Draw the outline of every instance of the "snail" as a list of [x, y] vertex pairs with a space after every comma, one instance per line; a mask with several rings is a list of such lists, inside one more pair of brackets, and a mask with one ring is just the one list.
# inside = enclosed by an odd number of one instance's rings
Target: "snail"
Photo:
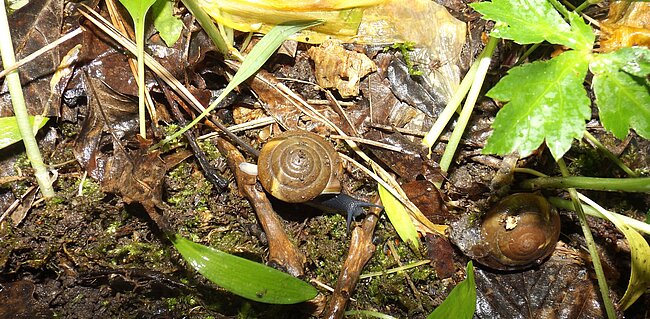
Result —
[[452, 233], [452, 238], [462, 251], [480, 263], [491, 268], [499, 270], [513, 270], [529, 268], [541, 264], [554, 250], [560, 234], [560, 222], [558, 213], [548, 202], [544, 197], [536, 194], [520, 193], [507, 196], [489, 211], [484, 217], [479, 225], [472, 225], [466, 224], [460, 227], [456, 224]]
[[318, 208], [327, 212], [347, 212], [347, 227], [349, 228], [352, 220], [361, 215], [365, 214], [364, 207], [384, 207], [362, 201], [342, 193], [340, 179], [343, 173], [342, 163], [336, 151], [332, 145], [317, 134], [299, 130], [283, 132], [272, 139], [263, 146], [258, 159], [258, 179], [263, 188], [273, 196], [285, 202], [292, 203], [305, 203]]

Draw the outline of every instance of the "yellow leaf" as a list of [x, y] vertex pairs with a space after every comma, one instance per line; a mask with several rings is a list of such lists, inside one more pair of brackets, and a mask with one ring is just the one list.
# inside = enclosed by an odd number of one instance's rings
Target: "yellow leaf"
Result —
[[626, 237], [630, 246], [631, 258], [631, 273], [627, 289], [624, 295], [619, 302], [621, 309], [624, 310], [631, 306], [646, 290], [650, 285], [650, 247], [644, 237], [617, 216], [606, 210], [582, 194], [579, 194], [580, 199], [601, 213], [606, 218], [612, 222]]
[[378, 186], [379, 194], [386, 213], [400, 238], [410, 246], [417, 251], [419, 248], [419, 238], [415, 226], [410, 217], [406, 209], [390, 192], [380, 185]]
[[346, 41], [355, 36], [362, 18], [364, 7], [382, 3], [386, 0], [362, 0], [358, 1], [342, 0], [327, 1], [323, 0], [292, 1], [266, 0], [234, 0], [230, 1], [216, 0], [196, 0], [199, 5], [216, 21], [228, 27], [241, 31], [266, 33], [275, 26], [289, 21], [318, 20], [323, 21], [323, 23], [309, 30], [304, 30], [293, 38], [299, 41], [311, 43], [320, 43], [330, 38], [334, 38]]

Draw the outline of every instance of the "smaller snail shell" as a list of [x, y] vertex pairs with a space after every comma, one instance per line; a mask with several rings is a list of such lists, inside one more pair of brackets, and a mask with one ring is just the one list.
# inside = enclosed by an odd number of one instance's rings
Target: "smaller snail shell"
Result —
[[339, 178], [342, 174], [342, 164], [336, 151], [332, 145], [317, 134], [305, 131], [295, 130], [297, 131], [288, 131], [280, 134], [265, 144], [260, 153], [258, 161], [258, 178], [263, 187], [273, 196], [285, 202], [296, 203], [309, 201], [322, 194], [337, 194], [341, 192]]
[[522, 193], [508, 196], [490, 210], [483, 220], [481, 227], [481, 236], [488, 251], [487, 255], [477, 261], [493, 268], [503, 270], [509, 270], [529, 267], [540, 263], [554, 251], [560, 232], [560, 222], [558, 214], [545, 198], [539, 195]]

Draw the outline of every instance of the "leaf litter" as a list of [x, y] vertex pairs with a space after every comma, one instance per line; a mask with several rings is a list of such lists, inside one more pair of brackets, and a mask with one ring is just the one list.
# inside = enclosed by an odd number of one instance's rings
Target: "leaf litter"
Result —
[[[100, 79], [84, 79], [78, 69], [71, 83], [77, 95], [68, 95], [68, 115], [68, 121], [80, 127], [67, 133], [76, 138], [75, 154], [81, 167], [74, 163], [59, 167], [60, 203], [43, 208], [34, 207], [20, 227], [2, 224], [3, 247], [0, 252], [2, 265], [18, 278], [27, 278], [26, 269], [56, 269], [71, 291], [53, 298], [40, 294], [27, 297], [49, 302], [59, 313], [80, 315], [86, 313], [124, 314], [124, 305], [130, 305], [136, 315], [149, 316], [156, 312], [173, 316], [186, 312], [195, 305], [188, 298], [200, 301], [196, 315], [235, 315], [240, 307], [215, 311], [213, 306], [225, 301], [240, 306], [247, 303], [213, 286], [177, 265], [178, 256], [164, 248], [166, 244], [149, 219], [133, 202], [163, 204], [172, 196], [183, 194], [195, 201], [163, 211], [173, 228], [214, 247], [262, 261], [265, 239], [247, 203], [235, 193], [218, 194], [206, 183], [195, 161], [188, 160], [173, 168], [157, 154], [144, 151], [142, 141], [134, 140], [134, 87], [128, 67], [114, 68], [115, 64], [97, 63], [94, 68]], [[431, 125], [431, 117], [417, 108], [420, 104], [401, 100], [393, 91], [394, 82], [387, 79], [388, 61], [401, 61], [398, 52], [365, 53], [377, 66], [378, 71], [361, 78], [359, 95], [346, 98], [334, 92], [335, 101], [354, 102], [342, 108], [361, 135], [370, 139], [402, 144], [402, 148], [418, 149], [417, 140], [398, 136], [390, 130], [365, 125], [368, 121], [401, 127], [405, 125], [421, 132]], [[408, 273], [415, 290], [405, 284], [403, 275], [391, 275], [379, 280], [362, 281], [353, 292], [357, 302], [351, 305], [356, 309], [376, 307], [381, 311], [398, 316], [412, 315], [425, 316], [463, 277], [465, 257], [455, 254], [452, 258], [456, 272], [446, 270], [447, 280], [439, 280], [431, 270], [423, 269]], [[289, 207], [273, 202], [288, 225], [288, 232], [306, 251], [309, 277], [334, 285], [343, 256], [330, 253], [346, 251], [347, 241], [341, 216], [323, 216], [307, 209]], [[457, 176], [467, 165], [480, 167], [482, 185], [471, 182], [469, 186], [476, 190], [470, 194], [460, 193], [452, 182], [443, 191], [455, 208], [464, 211], [486, 210], [491, 200], [489, 183], [499, 167], [478, 152], [486, 139], [478, 132], [461, 153], [457, 169], [449, 172], [448, 180], [461, 181]], [[365, 271], [381, 271], [399, 264], [387, 255], [398, 253], [403, 259], [413, 260], [418, 257], [401, 242], [393, 251], [386, 242], [396, 238], [391, 225], [380, 221], [375, 232], [383, 251], [376, 251]], [[291, 60], [267, 65], [266, 77], [298, 92], [324, 101], [320, 110], [329, 118], [344, 121], [332, 105], [333, 101], [312, 85], [279, 80], [285, 72], [292, 70]], [[399, 178], [406, 181], [427, 180], [407, 192], [416, 194], [443, 178], [425, 158], [414, 151], [412, 158], [402, 157], [404, 169], [395, 170]], [[114, 277], [123, 275], [122, 268], [144, 268], [152, 269], [156, 274], [150, 282], [155, 286], [170, 286], [165, 276], [172, 276], [172, 282], [189, 279], [196, 289], [167, 288], [162, 296], [149, 286], [126, 286]], [[527, 288], [514, 284], [493, 285], [492, 280], [483, 290], [478, 274], [479, 299], [489, 303], [506, 305], [501, 298], [514, 295], [526, 296]], [[230, 71], [222, 63], [205, 63], [211, 73], [189, 67], [192, 73], [177, 69], [178, 74], [186, 74], [192, 83], [209, 92], [213, 86], [210, 81], [224, 81], [213, 74], [224, 75]], [[375, 186], [356, 169], [348, 166], [344, 183], [347, 190], [368, 198], [374, 194]], [[274, 95], [258, 95], [259, 100], [243, 99], [234, 104], [254, 109], [261, 106], [270, 114], [283, 115], [283, 109], [274, 107], [272, 101], [287, 97], [275, 89]], [[575, 312], [563, 303], [540, 306], [528, 299], [525, 305], [546, 313], [558, 310], [569, 318], [588, 318], [589, 311]], [[591, 305], [598, 314], [597, 296], [593, 292], [593, 282], [586, 276], [579, 281], [583, 288], [570, 291], [590, 291], [569, 306]], [[106, 299], [113, 304], [97, 309], [100, 299], [84, 298], [74, 308], [72, 292], [94, 294], [101, 290], [110, 292]], [[568, 277], [549, 284], [549, 291], [529, 293], [532, 298], [561, 297], [550, 291], [571, 284]], [[415, 202], [432, 219], [444, 222], [448, 217], [437, 216], [438, 204]], [[271, 317], [286, 313], [287, 309], [253, 305], [253, 312]], [[241, 136], [253, 145], [265, 143], [264, 135], [251, 130]], [[79, 274], [99, 270], [104, 273], [96, 283], [79, 280]], [[56, 288], [57, 278], [44, 276], [35, 279], [36, 286]], [[302, 127], [312, 119], [296, 112], [289, 127]], [[413, 82], [428, 91], [428, 79], [416, 79], [406, 85], [406, 92], [416, 89]], [[217, 113], [220, 119], [228, 124], [233, 114], [229, 104]], [[72, 150], [73, 145], [60, 130], [55, 135], [61, 146]], [[495, 108], [487, 102], [478, 117], [490, 119]], [[16, 185], [3, 194], [3, 198], [17, 197], [24, 186]], [[91, 180], [82, 183], [80, 172], [86, 171], [101, 184], [95, 189]], [[538, 155], [529, 162], [536, 167], [544, 168], [547, 156]], [[113, 56], [120, 59], [108, 46], [97, 49], [97, 56]], [[211, 161], [217, 163], [224, 159], [204, 145]], [[630, 145], [642, 150], [648, 149], [644, 141], [633, 138]], [[65, 162], [74, 158], [70, 151], [50, 161]], [[568, 264], [587, 275], [590, 270], [572, 260]], [[568, 153], [589, 160], [579, 146]], [[525, 281], [528, 274], [508, 274], [516, 282]], [[125, 276], [127, 282], [144, 283], [142, 276]], [[202, 58], [219, 61], [212, 52], [202, 51]], [[496, 291], [496, 302], [489, 296], [481, 297], [481, 291]], [[29, 254], [30, 238], [42, 242]], [[541, 271], [555, 271], [556, 263], [547, 263]], [[62, 238], [54, 240], [44, 231], [53, 230]], [[18, 175], [12, 164], [2, 174]], [[194, 194], [208, 193], [213, 200], [190, 196]], [[479, 312], [477, 316], [488, 318], [497, 312]], [[271, 135], [279, 129], [274, 124], [265, 134]], [[405, 109], [413, 115], [408, 118], [396, 118], [403, 115]], [[195, 185], [177, 185], [182, 178]], [[179, 152], [177, 163], [190, 154]], [[3, 163], [17, 163], [14, 158], [3, 158]], [[479, 270], [498, 279], [505, 276]], [[634, 149], [625, 148], [624, 156], [630, 156]], [[186, 33], [180, 40], [192, 45]], [[567, 260], [561, 260], [557, 267], [567, 267]], [[307, 47], [299, 45], [298, 53], [306, 51]], [[561, 295], [563, 301], [572, 300], [571, 296]], [[570, 213], [564, 222], [571, 227]], [[285, 104], [284, 110], [291, 108], [295, 102]], [[11, 236], [7, 229], [17, 232], [19, 236]], [[94, 94], [84, 85], [93, 85]], [[35, 231], [36, 236], [30, 235], [25, 230]], [[478, 118], [471, 128], [479, 127]], [[184, 147], [176, 142], [171, 148]], [[39, 232], [36, 225], [46, 225]], [[611, 243], [601, 246], [611, 250]], [[75, 197], [80, 190], [85, 196]], [[243, 86], [239, 94], [247, 94]], [[98, 45], [106, 42], [93, 40]], [[103, 192], [120, 195], [114, 197]]]

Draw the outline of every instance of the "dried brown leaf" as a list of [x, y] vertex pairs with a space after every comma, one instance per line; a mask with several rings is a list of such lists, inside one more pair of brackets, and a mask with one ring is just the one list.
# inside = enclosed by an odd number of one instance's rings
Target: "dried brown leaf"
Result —
[[538, 268], [516, 273], [493, 273], [477, 268], [475, 273], [477, 289], [477, 304], [476, 315], [480, 318], [496, 319], [501, 318], [516, 319], [520, 318], [551, 319], [588, 319], [605, 318], [595, 280], [588, 269], [572, 260], [563, 258], [556, 253], [550, 259]]
[[359, 92], [359, 84], [361, 79], [368, 74], [377, 70], [377, 65], [364, 54], [357, 52], [345, 50], [341, 45], [333, 42], [326, 42], [318, 47], [313, 47], [308, 50], [308, 53], [313, 60], [315, 65], [315, 75], [319, 85], [325, 88], [336, 88], [342, 97], [358, 96]]

